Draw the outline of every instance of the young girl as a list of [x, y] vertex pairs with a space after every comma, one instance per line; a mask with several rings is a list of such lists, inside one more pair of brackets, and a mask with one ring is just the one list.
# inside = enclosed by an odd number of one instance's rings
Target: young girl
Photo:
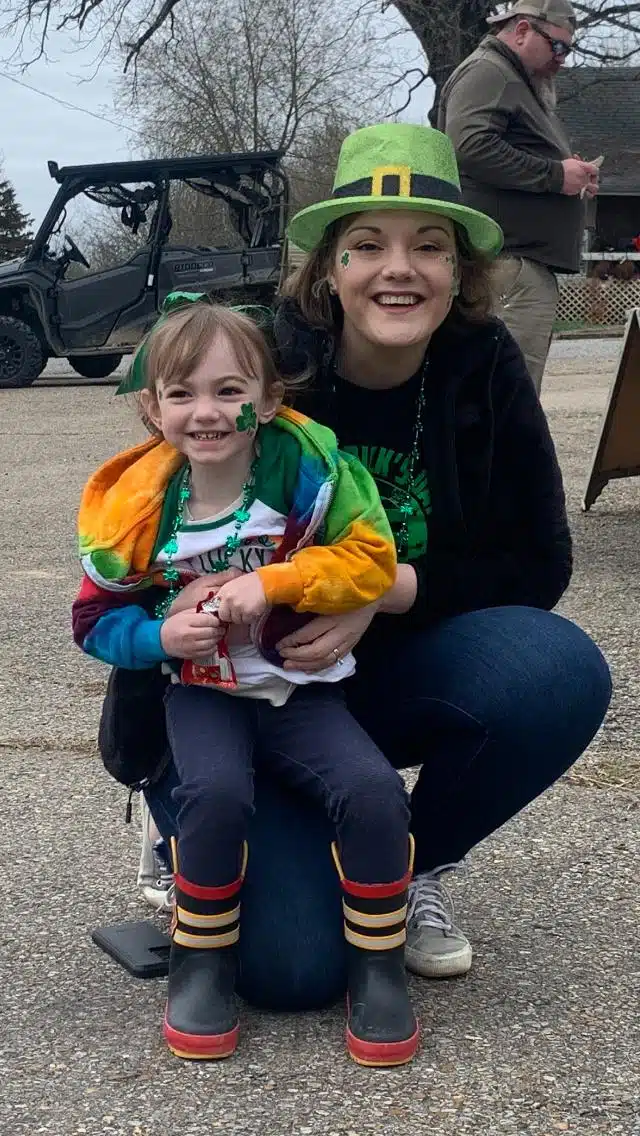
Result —
[[84, 580], [73, 610], [74, 637], [85, 652], [117, 667], [146, 668], [162, 664], [171, 674], [166, 701], [167, 729], [180, 778], [177, 846], [173, 850], [176, 895], [164, 1036], [174, 1054], [193, 1059], [228, 1057], [237, 1046], [238, 1024], [234, 993], [241, 892], [247, 857], [245, 833], [252, 806], [252, 767], [266, 761], [281, 779], [322, 803], [337, 829], [333, 855], [341, 879], [349, 968], [347, 1049], [361, 1064], [394, 1065], [409, 1061], [418, 1047], [418, 1028], [408, 996], [404, 966], [406, 904], [412, 861], [408, 800], [400, 777], [348, 713], [338, 684], [355, 670], [351, 654], [313, 676], [285, 667], [274, 644], [306, 613], [336, 614], [377, 602], [395, 581], [394, 541], [373, 480], [355, 458], [339, 453], [333, 432], [282, 405], [284, 387], [261, 331], [247, 315], [204, 302], [202, 297], [176, 293], [134, 357], [131, 386], [140, 390], [141, 411], [157, 436], [107, 462], [87, 483], [80, 508], [79, 533]]

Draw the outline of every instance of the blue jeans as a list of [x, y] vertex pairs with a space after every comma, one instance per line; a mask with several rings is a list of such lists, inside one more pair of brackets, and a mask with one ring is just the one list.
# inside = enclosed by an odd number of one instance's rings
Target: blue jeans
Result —
[[180, 809], [177, 820], [179, 832], [178, 855], [180, 874], [193, 884], [221, 887], [238, 878], [254, 797], [254, 771], [261, 771], [318, 804], [334, 823], [342, 867], [347, 879], [364, 884], [390, 883], [401, 879], [408, 870], [410, 805], [403, 780], [349, 712], [340, 684], [315, 683], [298, 687], [283, 706], [275, 707], [263, 700], [231, 696], [220, 690], [170, 684], [166, 697], [167, 730], [179, 784], [172, 794]]
[[[519, 606], [472, 612], [444, 621], [428, 631], [395, 633], [390, 618], [388, 636], [373, 635], [358, 653], [358, 673], [345, 684], [350, 710], [396, 768], [423, 765], [412, 795], [412, 828], [416, 841], [416, 872], [458, 860], [553, 783], [580, 757], [603, 721], [611, 696], [610, 672], [600, 650], [579, 627], [555, 614]], [[255, 1005], [281, 1010], [313, 1009], [336, 1000], [345, 990], [345, 965], [339, 889], [329, 850], [334, 831], [321, 810], [264, 774], [255, 780], [255, 811], [248, 832], [250, 855], [242, 902], [240, 993]], [[172, 793], [178, 782], [175, 767], [170, 767], [162, 780], [148, 791], [149, 806], [165, 839], [174, 833], [177, 808]]]

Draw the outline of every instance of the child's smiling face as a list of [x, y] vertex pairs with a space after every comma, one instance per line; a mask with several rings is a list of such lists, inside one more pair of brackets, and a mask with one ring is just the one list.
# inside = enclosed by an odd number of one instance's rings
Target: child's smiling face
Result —
[[258, 425], [270, 421], [276, 414], [282, 398], [282, 388], [266, 391], [264, 379], [248, 372], [240, 364], [229, 338], [220, 331], [188, 378], [176, 382], [170, 378], [156, 383], [155, 391], [145, 391], [143, 402], [144, 411], [166, 440], [187, 457], [192, 466], [221, 464], [244, 453], [251, 454]]

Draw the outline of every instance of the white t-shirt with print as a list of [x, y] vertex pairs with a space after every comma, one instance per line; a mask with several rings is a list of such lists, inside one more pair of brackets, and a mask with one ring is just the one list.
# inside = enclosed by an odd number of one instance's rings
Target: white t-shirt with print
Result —
[[[172, 566], [181, 572], [202, 576], [215, 572], [215, 561], [225, 560], [225, 544], [228, 536], [240, 535], [241, 543], [229, 560], [229, 566], [247, 572], [269, 564], [284, 534], [288, 516], [257, 498], [248, 506], [249, 518], [237, 533], [234, 512], [242, 506], [240, 498], [216, 516], [195, 521], [186, 507], [181, 527], [176, 534], [177, 550], [172, 557]], [[336, 664], [318, 673], [308, 674], [301, 671], [287, 671], [267, 661], [252, 643], [232, 643], [228, 646], [238, 683], [237, 689], [224, 692], [269, 700], [274, 706], [283, 705], [296, 686], [314, 682], [338, 682], [350, 676], [355, 671], [355, 659], [351, 653], [345, 656], [340, 665]], [[156, 566], [161, 567], [167, 564], [168, 557], [164, 551], [157, 556]]]

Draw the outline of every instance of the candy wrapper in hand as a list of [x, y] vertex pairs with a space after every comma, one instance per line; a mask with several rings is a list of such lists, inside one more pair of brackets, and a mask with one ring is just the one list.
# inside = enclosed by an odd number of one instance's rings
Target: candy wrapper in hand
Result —
[[[196, 663], [190, 660], [185, 660], [182, 665], [180, 677], [182, 684], [210, 686], [222, 689], [236, 689], [238, 684], [235, 672], [224, 636], [214, 649], [210, 658], [206, 663]], [[217, 614], [219, 606], [215, 593], [211, 592], [206, 599], [197, 604], [196, 611]]]

